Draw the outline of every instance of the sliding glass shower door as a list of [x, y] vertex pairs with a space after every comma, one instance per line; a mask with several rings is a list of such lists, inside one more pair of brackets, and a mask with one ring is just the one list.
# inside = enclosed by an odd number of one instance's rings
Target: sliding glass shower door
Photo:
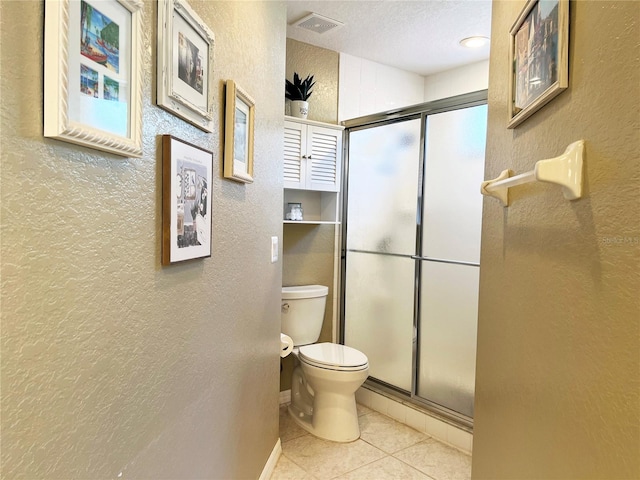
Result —
[[343, 342], [362, 351], [369, 357], [371, 379], [378, 383], [418, 402], [462, 418], [472, 419], [475, 376], [475, 356], [482, 198], [478, 190], [483, 178], [486, 129], [486, 96], [472, 94], [447, 102], [425, 104], [424, 111], [418, 112], [415, 107], [404, 116], [395, 111], [393, 118], [347, 128], [348, 162], [343, 250]]
[[483, 105], [427, 116], [426, 124], [425, 157], [421, 232], [418, 334], [417, 383], [416, 396], [472, 418], [474, 398], [477, 319], [482, 201], [479, 187], [484, 175], [487, 107]]
[[346, 288], [345, 309], [344, 338], [346, 344], [365, 352], [369, 358], [370, 376], [408, 392], [412, 389], [412, 375], [415, 262], [411, 257], [416, 249], [416, 222], [421, 134], [421, 119], [415, 119], [379, 126], [375, 128], [351, 131], [349, 135], [349, 149], [355, 160], [349, 165], [348, 224], [345, 282]]

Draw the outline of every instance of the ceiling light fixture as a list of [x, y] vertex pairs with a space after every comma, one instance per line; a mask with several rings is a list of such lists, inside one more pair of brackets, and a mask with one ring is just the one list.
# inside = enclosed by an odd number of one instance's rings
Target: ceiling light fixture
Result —
[[459, 43], [460, 45], [467, 48], [479, 48], [484, 46], [489, 43], [489, 38], [485, 36], [473, 36], [462, 39]]

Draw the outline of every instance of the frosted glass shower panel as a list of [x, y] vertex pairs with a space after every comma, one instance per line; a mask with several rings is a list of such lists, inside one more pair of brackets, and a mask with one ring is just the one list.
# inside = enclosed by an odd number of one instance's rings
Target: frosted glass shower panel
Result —
[[427, 257], [477, 263], [479, 262], [482, 212], [482, 197], [479, 186], [483, 182], [487, 117], [487, 105], [483, 105], [428, 116], [427, 124], [424, 187], [423, 248], [422, 255]]
[[347, 252], [346, 265], [346, 282], [345, 315], [349, 320], [345, 324], [345, 344], [361, 351], [367, 355], [370, 367], [370, 376], [410, 392], [412, 385], [412, 361], [415, 261], [409, 258], [386, 255], [351, 252]]
[[473, 418], [478, 301], [479, 267], [422, 261], [422, 277], [420, 303], [419, 359], [418, 396]]
[[415, 254], [418, 175], [420, 155], [420, 119], [415, 119], [351, 132], [349, 137], [348, 226], [347, 249], [388, 253]]

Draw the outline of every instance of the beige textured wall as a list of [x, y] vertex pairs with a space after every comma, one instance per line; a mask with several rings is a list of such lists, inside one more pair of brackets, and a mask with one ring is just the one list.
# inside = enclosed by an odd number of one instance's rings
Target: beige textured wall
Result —
[[309, 110], [308, 119], [318, 121], [335, 124], [338, 120], [338, 81], [339, 53], [287, 38], [286, 43], [286, 78], [292, 81], [294, 72], [298, 73], [304, 79], [308, 75], [313, 75], [316, 84], [313, 88], [313, 92], [309, 100]]
[[[0, 1], [1, 11], [1, 189], [2, 425], [1, 477], [9, 479], [83, 479], [124, 478], [258, 478], [277, 440], [281, 263], [269, 263], [270, 237], [282, 232], [282, 86], [284, 82], [286, 14], [283, 2], [222, 2], [195, 0], [189, 2], [215, 33], [215, 133], [206, 134], [152, 104], [155, 76], [156, 2], [144, 2], [144, 157], [126, 159], [43, 137], [42, 58], [44, 1]], [[212, 187], [213, 257], [163, 268], [160, 264], [161, 224], [161, 164], [158, 135], [169, 133], [214, 151], [214, 179]], [[223, 79], [236, 79], [256, 100], [255, 184], [245, 185], [221, 179], [223, 100]]]
[[570, 3], [570, 88], [514, 130], [506, 130], [508, 91], [508, 31], [526, 2], [497, 1], [493, 5], [493, 13], [489, 95], [489, 123], [485, 178], [493, 178], [507, 167], [519, 173], [532, 169], [536, 160], [558, 156], [570, 142], [580, 139], [586, 140], [585, 198], [571, 202], [564, 199], [558, 186], [535, 184], [513, 188], [513, 205], [504, 210], [495, 199], [485, 198], [483, 218], [476, 395], [472, 478], [477, 479], [633, 479], [640, 478], [640, 399], [639, 331], [640, 313], [640, 153], [639, 123], [640, 117], [639, 2], [578, 1]]
[[[324, 322], [319, 341], [331, 341], [333, 317], [332, 312], [333, 292], [335, 227], [331, 225], [312, 226], [308, 225], [285, 225], [283, 233], [283, 285], [289, 286], [294, 285], [317, 284], [329, 286]], [[286, 78], [292, 80], [294, 71], [303, 76], [313, 74], [317, 83], [309, 100], [310, 106], [309, 119], [333, 124], [337, 123], [339, 53], [290, 39], [286, 39]], [[291, 388], [291, 375], [293, 368], [293, 357], [282, 359], [282, 372], [280, 378], [280, 390], [285, 391]]]

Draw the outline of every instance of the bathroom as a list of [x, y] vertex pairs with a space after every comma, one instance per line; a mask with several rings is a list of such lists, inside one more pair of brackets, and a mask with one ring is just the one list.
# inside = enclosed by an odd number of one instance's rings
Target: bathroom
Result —
[[[323, 270], [336, 234], [321, 228], [293, 243], [282, 237], [282, 84], [287, 62], [286, 9], [282, 2], [189, 1], [215, 34], [214, 133], [202, 132], [155, 105], [156, 2], [143, 1], [143, 155], [130, 159], [43, 137], [43, 59], [45, 2], [0, 1], [1, 138], [2, 426], [2, 478], [185, 478], [246, 479], [260, 477], [279, 437], [280, 361], [278, 351], [282, 284], [332, 282], [333, 272]], [[638, 8], [634, 2], [571, 2], [571, 88], [515, 130], [505, 129], [507, 33], [525, 2], [494, 2], [491, 27], [504, 33], [492, 36], [486, 178], [496, 177], [504, 167], [524, 173], [536, 160], [556, 155], [569, 143], [583, 137], [587, 142], [587, 197], [570, 203], [551, 186], [523, 186], [508, 210], [485, 198], [473, 455], [473, 478], [638, 478], [640, 471], [637, 458], [638, 432], [637, 343], [638, 177], [637, 118], [640, 79], [637, 60]], [[212, 186], [212, 257], [165, 267], [161, 266], [161, 176], [160, 136], [169, 133], [213, 151], [215, 168]], [[231, 78], [253, 95], [256, 106], [254, 184], [240, 184], [222, 178], [224, 85]], [[280, 236], [282, 258], [270, 262], [270, 237]], [[333, 335], [328, 323], [322, 338]]]
[[[311, 120], [336, 124], [336, 118], [350, 119], [376, 113], [380, 105], [392, 105], [397, 108], [464, 94], [486, 90], [488, 82], [488, 59], [439, 74], [424, 77], [364, 59], [314, 46], [289, 38], [287, 42], [287, 78], [293, 78], [293, 72], [312, 72], [317, 83], [323, 86], [313, 98]], [[319, 342], [335, 342], [340, 338], [338, 318], [339, 277], [344, 280], [345, 275], [340, 273], [341, 225], [325, 224], [303, 224], [295, 222], [285, 222], [283, 233], [283, 285], [321, 284], [331, 286]], [[482, 201], [477, 186], [482, 180], [484, 158], [477, 158], [470, 183], [465, 187], [466, 194], [476, 206], [470, 215], [473, 226], [469, 242], [477, 257], [479, 250], [480, 216], [479, 207]], [[468, 453], [471, 449], [471, 428], [467, 417], [467, 423], [458, 431], [448, 423], [432, 419], [440, 425], [441, 430], [451, 434], [441, 439]], [[291, 398], [291, 377], [294, 360], [290, 356], [282, 361], [281, 394], [284, 402]], [[399, 367], [402, 371], [411, 370], [411, 341], [397, 344], [407, 362]], [[475, 356], [475, 324], [469, 326], [467, 356]], [[481, 131], [479, 149], [483, 152], [486, 120], [486, 110], [478, 106], [483, 116], [477, 124]], [[376, 92], [368, 97], [362, 96], [359, 102], [341, 102], [337, 99], [350, 99], [349, 91]], [[410, 180], [396, 180], [400, 190], [412, 189]], [[355, 161], [355, 152], [351, 151], [351, 164]], [[409, 162], [417, 162], [418, 151]], [[414, 119], [411, 123], [413, 130], [419, 121]], [[416, 139], [420, 136], [419, 131], [411, 133]], [[463, 130], [469, 130], [472, 126], [464, 124]], [[465, 299], [463, 303], [473, 303], [473, 299]], [[411, 237], [411, 224], [409, 227], [407, 238]], [[477, 267], [469, 267], [472, 272], [477, 271]], [[466, 368], [473, 372], [474, 364]], [[409, 204], [415, 204], [415, 200], [408, 199]], [[409, 306], [413, 306], [413, 300], [409, 298]], [[351, 182], [351, 192], [356, 182]], [[357, 171], [356, 178], [363, 177]], [[390, 357], [380, 352], [379, 356]], [[483, 54], [489, 54], [486, 47]], [[403, 377], [403, 387], [407, 383]]]

